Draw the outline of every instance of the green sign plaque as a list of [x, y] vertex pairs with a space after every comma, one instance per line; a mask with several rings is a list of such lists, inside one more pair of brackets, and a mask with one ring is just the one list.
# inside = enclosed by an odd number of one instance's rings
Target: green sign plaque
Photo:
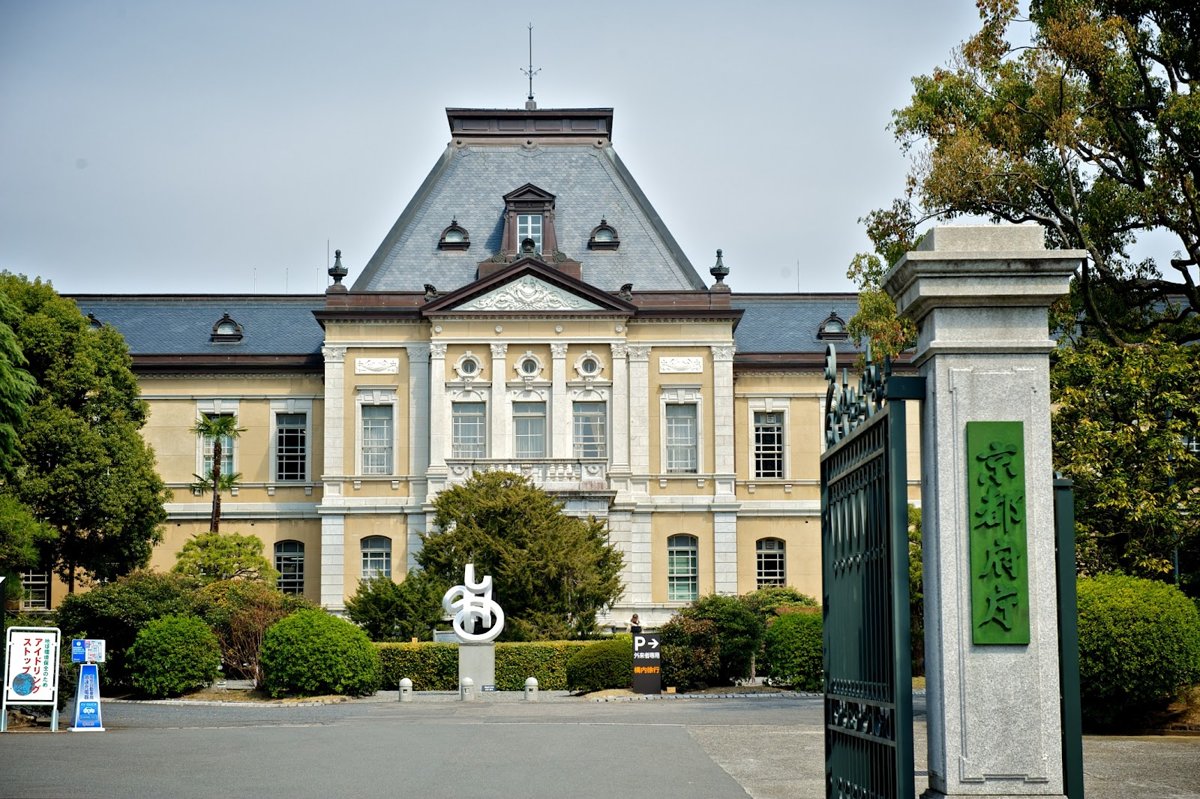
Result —
[[1030, 642], [1027, 555], [1025, 460], [1022, 422], [967, 422], [966, 429], [968, 464], [968, 516], [970, 533], [971, 594], [973, 643], [983, 645], [1022, 645]]

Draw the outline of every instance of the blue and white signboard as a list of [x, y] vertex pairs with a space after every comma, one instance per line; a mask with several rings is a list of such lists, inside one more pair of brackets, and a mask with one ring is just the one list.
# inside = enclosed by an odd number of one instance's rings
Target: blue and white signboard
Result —
[[98, 666], [94, 663], [85, 663], [80, 666], [79, 680], [75, 704], [73, 724], [68, 729], [73, 732], [84, 731], [105, 731], [102, 722], [98, 670]]
[[72, 663], [98, 663], [105, 662], [105, 639], [72, 639], [71, 645]]

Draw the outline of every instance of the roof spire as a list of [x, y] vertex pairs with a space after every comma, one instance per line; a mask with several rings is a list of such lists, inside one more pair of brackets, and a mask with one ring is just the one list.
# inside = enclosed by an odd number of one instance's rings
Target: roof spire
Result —
[[729, 273], [729, 268], [724, 265], [723, 260], [723, 254], [722, 249], [716, 249], [716, 262], [713, 267], [709, 270], [711, 275], [715, 278], [717, 284], [722, 284], [724, 279]]
[[531, 22], [528, 24], [529, 50], [529, 64], [528, 69], [521, 68], [522, 73], [527, 76], [529, 83], [528, 93], [525, 108], [527, 110], [536, 110], [537, 106], [534, 97], [532, 86], [532, 81], [534, 76], [541, 71], [541, 67], [535, 70], [532, 63], [532, 34], [533, 26]]
[[348, 270], [342, 265], [341, 258], [342, 253], [340, 249], [335, 250], [335, 258], [334, 265], [328, 269], [328, 273], [334, 282], [327, 289], [327, 293], [332, 292], [344, 292], [348, 289], [340, 282], [348, 275]]

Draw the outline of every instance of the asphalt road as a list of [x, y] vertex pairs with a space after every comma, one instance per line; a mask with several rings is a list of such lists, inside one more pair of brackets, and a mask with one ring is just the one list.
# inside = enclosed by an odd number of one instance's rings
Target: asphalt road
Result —
[[[582, 799], [643, 796], [664, 799], [821, 797], [824, 791], [819, 698], [695, 699], [603, 703], [549, 696], [535, 705], [501, 697], [469, 704], [421, 694], [414, 703], [399, 704], [393, 691], [368, 700], [316, 707], [104, 703], [105, 733], [14, 732], [0, 737], [0, 797], [418, 797], [468, 799], [475, 797], [576, 797]], [[1088, 799], [1200, 799], [1200, 738], [1086, 738], [1085, 745]], [[917, 700], [917, 769], [924, 769], [924, 704]], [[923, 772], [918, 773], [918, 795], [923, 786]]]

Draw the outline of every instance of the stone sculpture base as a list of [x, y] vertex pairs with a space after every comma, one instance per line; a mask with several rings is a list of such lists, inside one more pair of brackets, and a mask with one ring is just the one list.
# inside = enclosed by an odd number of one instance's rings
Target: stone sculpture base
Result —
[[472, 679], [478, 692], [495, 691], [495, 642], [485, 643], [459, 643], [459, 685], [463, 679], [468, 677]]

